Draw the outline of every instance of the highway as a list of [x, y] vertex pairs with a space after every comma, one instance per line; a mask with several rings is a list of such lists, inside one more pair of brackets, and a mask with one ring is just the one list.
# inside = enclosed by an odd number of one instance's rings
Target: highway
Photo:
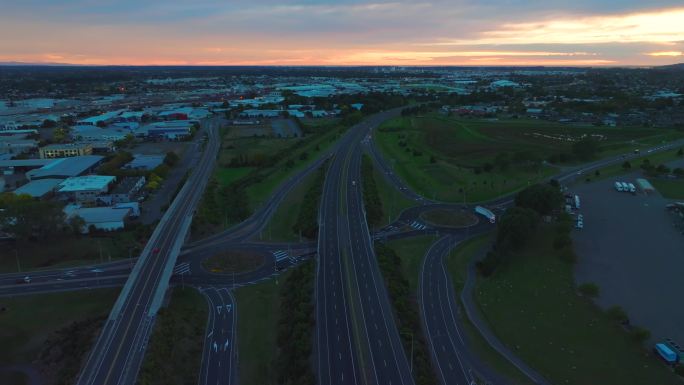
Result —
[[154, 324], [155, 317], [167, 288], [177, 257], [190, 225], [193, 213], [213, 168], [219, 145], [216, 122], [212, 120], [207, 128], [208, 141], [199, 163], [161, 219], [147, 245], [138, 259], [94, 346], [78, 379], [78, 385], [99, 384], [129, 384], [134, 382], [141, 364], [150, 332]]
[[373, 251], [371, 238], [366, 224], [360, 185], [361, 142], [371, 128], [399, 112], [395, 110], [375, 115], [350, 129], [347, 135], [342, 139], [326, 176], [321, 204], [318, 252], [319, 260], [316, 277], [316, 355], [318, 379], [319, 384], [413, 384], [407, 357], [402, 347], [385, 287]]

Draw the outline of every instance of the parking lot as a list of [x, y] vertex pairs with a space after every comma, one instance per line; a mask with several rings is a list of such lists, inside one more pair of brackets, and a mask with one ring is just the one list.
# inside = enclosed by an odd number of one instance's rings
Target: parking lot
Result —
[[680, 344], [684, 343], [684, 307], [681, 302], [684, 291], [684, 234], [674, 225], [675, 217], [664, 208], [671, 200], [665, 199], [657, 193], [646, 195], [638, 190], [636, 196], [626, 192], [617, 192], [614, 187], [614, 181], [635, 182], [638, 172], [618, 178], [611, 178], [601, 181], [574, 186], [570, 191], [581, 196], [581, 213], [584, 218], [584, 228], [573, 232], [574, 245], [579, 258], [576, 270], [577, 283], [594, 282], [600, 286], [600, 297], [596, 300], [601, 307], [621, 305], [628, 314], [632, 324], [642, 326], [651, 331], [653, 341], [671, 338]]

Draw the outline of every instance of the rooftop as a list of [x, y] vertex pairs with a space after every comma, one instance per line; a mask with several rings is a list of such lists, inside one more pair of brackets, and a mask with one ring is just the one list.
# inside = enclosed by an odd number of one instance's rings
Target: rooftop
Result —
[[87, 175], [89, 176], [72, 177], [65, 179], [60, 185], [59, 192], [69, 192], [93, 190], [98, 191], [106, 188], [111, 183], [113, 183], [116, 178], [113, 176]]
[[29, 171], [26, 175], [30, 179], [37, 179], [57, 176], [68, 177], [77, 176], [87, 171], [96, 165], [104, 159], [104, 157], [95, 155], [86, 155], [67, 158], [61, 158], [53, 160], [43, 166], [43, 167]]
[[34, 180], [16, 189], [14, 192], [15, 195], [21, 195], [25, 194], [35, 198], [40, 198], [44, 196], [55, 189], [64, 179], [57, 179], [47, 178], [45, 179]]

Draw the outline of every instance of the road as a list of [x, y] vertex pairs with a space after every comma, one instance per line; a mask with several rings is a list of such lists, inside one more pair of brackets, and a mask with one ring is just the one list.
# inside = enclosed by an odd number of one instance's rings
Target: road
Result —
[[236, 383], [237, 371], [236, 328], [237, 310], [233, 296], [228, 288], [217, 288], [212, 287], [200, 290], [207, 300], [209, 309], [209, 317], [206, 332], [199, 383], [201, 385], [225, 384], [230, 385]]
[[385, 287], [373, 251], [372, 242], [366, 222], [360, 185], [361, 142], [371, 129], [399, 112], [395, 110], [378, 114], [353, 127], [342, 140], [326, 176], [321, 204], [318, 252], [319, 260], [316, 277], [316, 326], [316, 358], [319, 384], [413, 384], [408, 361], [403, 350]]
[[210, 121], [207, 131], [208, 141], [199, 163], [162, 218], [137, 262], [109, 316], [78, 380], [78, 385], [97, 384], [127, 384], [135, 382], [157, 311], [165, 294], [177, 257], [190, 225], [193, 213], [211, 173], [219, 146], [217, 123]]

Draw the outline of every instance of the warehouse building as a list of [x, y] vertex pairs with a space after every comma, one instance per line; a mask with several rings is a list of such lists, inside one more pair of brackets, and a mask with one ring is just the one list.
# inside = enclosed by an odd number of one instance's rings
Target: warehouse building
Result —
[[85, 234], [89, 233], [92, 228], [104, 231], [114, 231], [124, 229], [131, 212], [130, 208], [95, 207], [93, 208], [84, 208], [77, 205], [67, 205], [64, 210], [68, 220], [76, 216], [80, 217], [84, 220], [85, 224], [80, 231]]
[[47, 199], [54, 195], [56, 189], [58, 188], [59, 184], [63, 182], [63, 179], [51, 179], [41, 179], [32, 181], [16, 189], [14, 192], [15, 195], [28, 195], [34, 198], [39, 199]]
[[[68, 158], [62, 158], [51, 160], [31, 160], [34, 161], [50, 162], [41, 167], [31, 170], [26, 173], [26, 177], [30, 180], [44, 179], [48, 178], [59, 179], [64, 179], [87, 174], [93, 171], [103, 161], [104, 157], [96, 155], [87, 155]], [[3, 161], [6, 163], [12, 162], [10, 161]]]
[[71, 177], [61, 182], [57, 191], [60, 196], [72, 201], [85, 202], [95, 202], [99, 196], [108, 193], [116, 178], [114, 176], [88, 175], [87, 176]]
[[67, 143], [63, 144], [52, 144], [39, 148], [40, 159], [65, 158], [70, 157], [90, 155], [93, 153], [93, 147], [88, 143]]

